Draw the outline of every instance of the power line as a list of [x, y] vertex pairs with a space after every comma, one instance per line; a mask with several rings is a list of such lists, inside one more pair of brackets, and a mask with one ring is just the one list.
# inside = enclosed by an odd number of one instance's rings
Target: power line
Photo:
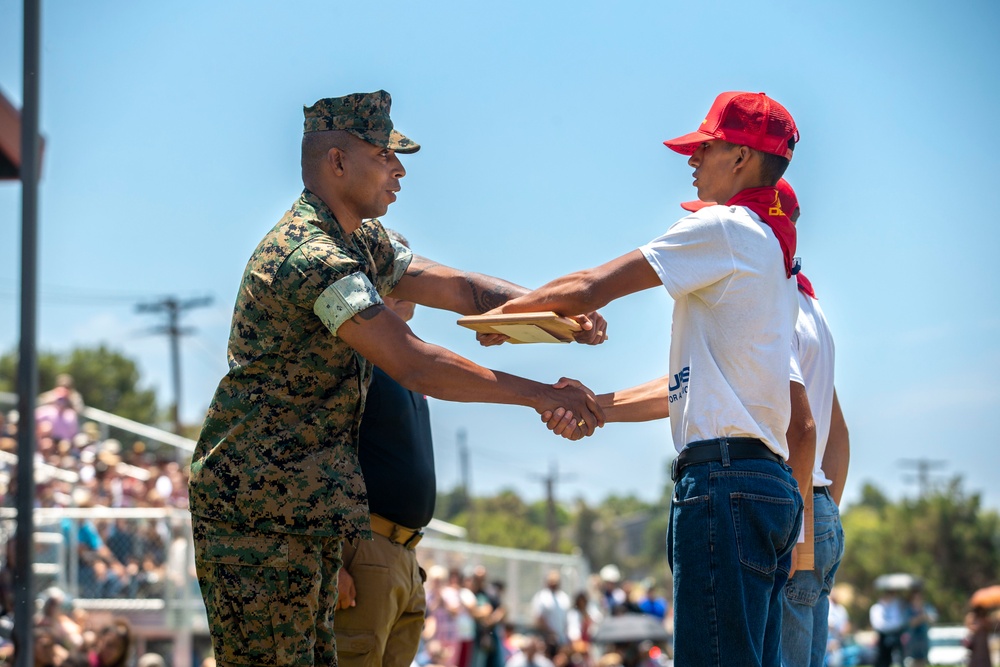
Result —
[[181, 301], [174, 297], [166, 297], [156, 302], [139, 304], [135, 307], [138, 313], [166, 313], [168, 322], [162, 326], [153, 328], [150, 333], [167, 335], [170, 339], [172, 370], [174, 390], [173, 421], [175, 434], [181, 435], [180, 411], [181, 395], [180, 347], [179, 340], [181, 336], [193, 333], [195, 329], [188, 327], [183, 328], [178, 325], [181, 313], [192, 308], [208, 306], [212, 301], [211, 297], [202, 297]]
[[[39, 301], [67, 305], [123, 304], [130, 304], [146, 296], [139, 293], [132, 293], [113, 291], [91, 290], [82, 290], [72, 287], [48, 285], [43, 285], [39, 291]], [[17, 288], [0, 283], [0, 300], [14, 299], [17, 295]]]
[[195, 345], [195, 351], [200, 354], [202, 359], [206, 361], [206, 365], [214, 366], [219, 369], [219, 376], [224, 375], [229, 369], [225, 348], [224, 347], [220, 356], [218, 349], [213, 349], [207, 343], [205, 338], [201, 336], [195, 335], [190, 339]]
[[467, 533], [470, 541], [475, 542], [477, 531], [477, 526], [475, 508], [475, 503], [471, 491], [471, 470], [469, 456], [469, 450], [467, 442], [467, 432], [464, 428], [460, 428], [456, 433], [459, 461], [461, 485], [463, 495], [468, 505], [468, 514]]

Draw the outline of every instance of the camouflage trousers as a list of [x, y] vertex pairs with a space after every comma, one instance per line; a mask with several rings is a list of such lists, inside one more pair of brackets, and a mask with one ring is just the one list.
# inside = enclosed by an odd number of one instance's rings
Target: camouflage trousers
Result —
[[333, 626], [337, 595], [337, 575], [342, 563], [342, 540], [338, 537], [320, 537], [251, 531], [241, 526], [191, 516], [198, 578], [207, 611], [214, 653], [219, 667], [231, 665], [308, 666], [337, 666], [336, 645]]

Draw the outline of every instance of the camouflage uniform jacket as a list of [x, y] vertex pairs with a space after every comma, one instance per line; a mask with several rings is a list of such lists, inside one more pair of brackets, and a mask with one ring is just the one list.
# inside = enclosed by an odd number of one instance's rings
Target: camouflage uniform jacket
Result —
[[267, 531], [314, 535], [370, 538], [367, 497], [357, 452], [358, 431], [373, 366], [337, 337], [326, 310], [340, 310], [340, 322], [381, 300], [396, 285], [413, 256], [391, 240], [378, 220], [367, 221], [351, 236], [346, 236], [329, 208], [308, 189], [260, 243], [246, 266], [235, 307], [228, 349], [229, 370], [216, 391], [193, 456], [189, 491], [192, 514]]

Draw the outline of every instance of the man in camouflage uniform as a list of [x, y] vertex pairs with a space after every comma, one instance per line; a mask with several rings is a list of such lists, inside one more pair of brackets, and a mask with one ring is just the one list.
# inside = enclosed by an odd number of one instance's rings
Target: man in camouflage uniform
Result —
[[[395, 199], [405, 172], [396, 153], [415, 153], [420, 146], [393, 129], [388, 92], [323, 99], [306, 109], [302, 154], [303, 193], [254, 251], [245, 270], [235, 308], [228, 351], [230, 369], [216, 391], [191, 463], [190, 498], [199, 580], [209, 616], [214, 650], [219, 665], [336, 665], [333, 623], [343, 539], [371, 538], [367, 500], [357, 453], [358, 430], [373, 363], [409, 389], [447, 400], [528, 405], [540, 413], [563, 406], [575, 413], [588, 433], [604, 422], [591, 394], [576, 388], [562, 389], [485, 369], [447, 350], [421, 341], [382, 301], [382, 294], [464, 314], [483, 313], [526, 290], [495, 278], [457, 271], [414, 255], [390, 239], [378, 219]], [[594, 343], [604, 340], [604, 319], [591, 313], [578, 340]]]

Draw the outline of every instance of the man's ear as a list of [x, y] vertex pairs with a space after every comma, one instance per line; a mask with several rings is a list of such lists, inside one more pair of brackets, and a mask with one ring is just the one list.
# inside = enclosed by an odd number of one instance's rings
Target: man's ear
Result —
[[327, 151], [325, 158], [327, 164], [332, 171], [338, 175], [342, 175], [346, 169], [345, 166], [345, 160], [346, 154], [341, 148], [334, 146]]
[[749, 163], [754, 152], [749, 147], [740, 145], [742, 146], [737, 146], [734, 158], [733, 173], [739, 173], [739, 171], [747, 168], [747, 164]]

